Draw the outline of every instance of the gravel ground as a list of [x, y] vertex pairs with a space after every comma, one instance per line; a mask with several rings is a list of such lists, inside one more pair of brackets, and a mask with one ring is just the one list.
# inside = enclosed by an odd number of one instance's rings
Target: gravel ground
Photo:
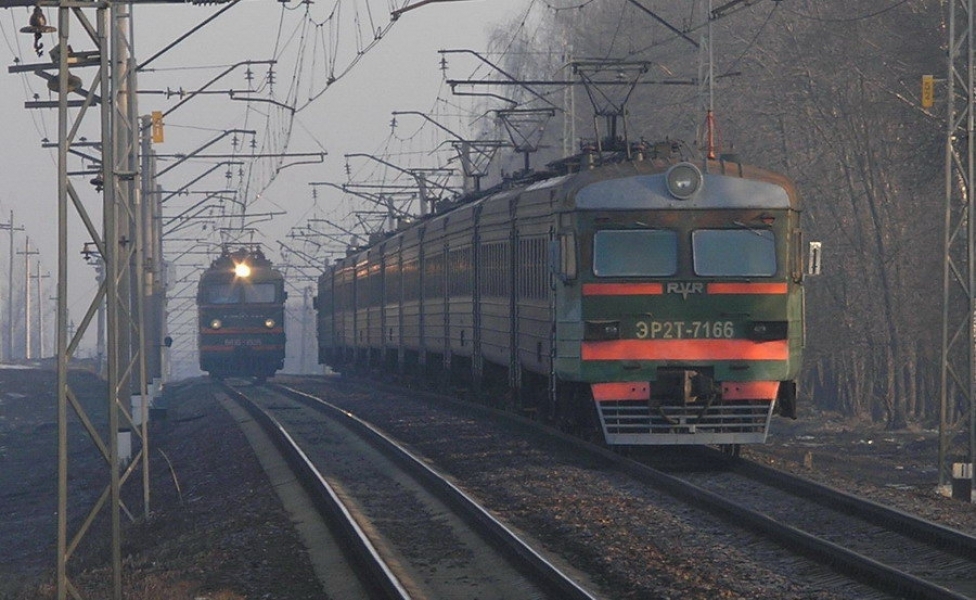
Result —
[[[123, 523], [123, 588], [126, 599], [319, 599], [322, 591], [294, 529], [238, 427], [210, 396], [197, 393], [169, 411], [165, 420], [154, 424], [150, 433], [151, 516], [134, 524]], [[56, 375], [52, 371], [0, 369], [0, 600], [55, 599], [57, 476]], [[110, 526], [103, 518], [95, 523], [84, 544], [69, 562], [69, 576], [86, 598], [111, 598]], [[80, 427], [72, 427], [69, 445], [71, 484], [69, 512], [72, 533], [104, 487], [85, 489], [108, 469]], [[72, 373], [72, 387], [97, 421], [105, 422], [98, 400], [105, 397], [105, 385], [86, 372]], [[140, 474], [124, 486], [127, 506], [135, 513], [142, 513]]]
[[[726, 523], [643, 486], [593, 460], [527, 435], [462, 415], [452, 408], [419, 409], [404, 400], [392, 410], [380, 391], [360, 387], [358, 393], [335, 395], [330, 399], [392, 433], [461, 482], [462, 486], [503, 519], [537, 538], [539, 545], [564, 558], [576, 569], [590, 574], [608, 598], [780, 598], [811, 599], [883, 597], [868, 589], [843, 582], [827, 570], [783, 553], [779, 547], [746, 533], [730, 529]], [[850, 457], [851, 450], [842, 446], [806, 458], [806, 464], [835, 464], [853, 469], [850, 473], [816, 471], [834, 485], [882, 499], [889, 494], [900, 495], [903, 508], [935, 504], [944, 513], [971, 524], [976, 516], [971, 506], [922, 493], [920, 489], [934, 490], [934, 485], [913, 488], [862, 484], [862, 465], [871, 464], [868, 476], [879, 468], [866, 457], [864, 461], [830, 461], [831, 452]], [[767, 461], [803, 469], [790, 461], [795, 435], [782, 433], [769, 449]], [[925, 477], [914, 470], [890, 466], [892, 472], [909, 477]], [[863, 444], [867, 451], [882, 448], [883, 444]], [[830, 425], [825, 429], [843, 433], [843, 428]], [[791, 428], [798, 424], [782, 421]], [[805, 433], [798, 438], [807, 443]]]
[[[440, 442], [420, 420], [409, 420], [404, 409], [399, 425], [391, 421], [385, 426], [453, 469], [473, 475], [464, 485], [485, 497], [506, 499], [504, 518], [532, 531], [543, 544], [557, 545], [567, 561], [597, 573], [600, 585], [620, 598], [820, 598], [853, 597], [841, 592], [806, 592], [803, 584], [763, 566], [763, 553], [728, 537], [727, 528], [692, 522], [665, 502], [649, 502], [646, 494], [619, 476], [603, 474], [585, 464], [558, 465], [530, 441], [504, 443], [505, 450], [464, 457], [462, 470], [437, 448]], [[127, 598], [179, 598], [231, 600], [241, 598], [321, 598], [322, 593], [292, 526], [235, 423], [208, 395], [197, 393], [169, 409], [166, 420], [154, 423], [151, 434], [152, 514], [148, 520], [127, 526], [123, 536], [124, 586]], [[0, 599], [53, 598], [56, 531], [56, 426], [53, 372], [0, 369], [0, 548]], [[779, 421], [770, 445], [748, 450], [750, 456], [976, 534], [975, 507], [935, 495], [935, 434], [921, 431], [887, 433], [869, 424], [835, 420], [826, 415], [802, 415], [798, 422]], [[74, 580], [92, 598], [108, 597], [105, 524], [98, 524], [70, 563]], [[85, 490], [89, 477], [106, 469], [79, 426], [72, 428], [72, 489], [69, 516], [76, 524], [101, 490]], [[93, 412], [105, 390], [89, 373], [74, 373], [72, 387], [84, 398], [92, 398]], [[487, 427], [474, 427], [452, 437], [469, 443], [496, 442], [498, 433]], [[536, 465], [525, 471], [499, 466], [499, 458], [535, 455]], [[614, 488], [614, 494], [586, 494], [595, 484]], [[136, 492], [126, 502], [135, 513], [143, 502]], [[367, 410], [372, 399], [365, 394], [352, 402]], [[172, 394], [194, 386], [188, 382], [170, 386]]]

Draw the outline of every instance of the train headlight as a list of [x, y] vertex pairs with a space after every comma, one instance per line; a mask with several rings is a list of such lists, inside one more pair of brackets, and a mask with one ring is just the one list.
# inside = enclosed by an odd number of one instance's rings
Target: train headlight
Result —
[[222, 321], [219, 319], [213, 319], [210, 323], [210, 328], [215, 330], [219, 330], [222, 326]]
[[272, 329], [276, 324], [275, 320], [270, 318], [269, 318], [264, 321], [265, 328]]
[[665, 175], [667, 188], [671, 195], [680, 200], [685, 200], [691, 197], [701, 189], [703, 182], [703, 177], [701, 171], [694, 165], [690, 163], [685, 162], [674, 165], [670, 168]]
[[239, 278], [247, 278], [251, 275], [251, 270], [248, 264], [242, 262], [235, 265], [235, 275]]

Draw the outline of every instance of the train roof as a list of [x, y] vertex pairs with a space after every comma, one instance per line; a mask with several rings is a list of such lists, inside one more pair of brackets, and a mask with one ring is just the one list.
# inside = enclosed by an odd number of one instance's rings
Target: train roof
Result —
[[[689, 160], [678, 149], [678, 143], [668, 142], [671, 152], [658, 152], [659, 143], [652, 153], [634, 156], [603, 157], [601, 162], [589, 165], [584, 154], [550, 164], [551, 171], [529, 173], [520, 180], [510, 179], [492, 188], [443, 203], [436, 213], [408, 224], [367, 246], [355, 249], [352, 253], [369, 250], [393, 236], [405, 234], [430, 221], [451, 214], [462, 208], [546, 189], [559, 189], [557, 211], [588, 210], [692, 209], [731, 208], [801, 209], [801, 199], [793, 181], [783, 174], [740, 162], [736, 155], [724, 155], [715, 159]], [[701, 174], [702, 184], [697, 192], [684, 199], [678, 199], [667, 190], [666, 177], [670, 170], [680, 164], [691, 165]], [[724, 192], [716, 195], [701, 192], [705, 190]]]
[[221, 253], [201, 275], [201, 283], [206, 280], [218, 280], [234, 276], [235, 265], [246, 262], [261, 280], [280, 279], [284, 276], [273, 267], [273, 263], [263, 253], [259, 247], [242, 247], [232, 251], [224, 247]]
[[[656, 160], [616, 164], [580, 173], [565, 184], [563, 210], [705, 209], [730, 208], [800, 209], [800, 198], [792, 181], [780, 174], [753, 166], [719, 160], [700, 162]], [[683, 168], [701, 179], [698, 188], [687, 196], [678, 196], [668, 188], [668, 175], [679, 165], [691, 165]]]

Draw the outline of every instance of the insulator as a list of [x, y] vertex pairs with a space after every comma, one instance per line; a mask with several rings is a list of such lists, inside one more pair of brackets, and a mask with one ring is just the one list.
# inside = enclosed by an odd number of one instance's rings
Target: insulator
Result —
[[47, 20], [42, 10], [39, 6], [35, 6], [32, 14], [29, 20], [29, 25], [21, 28], [19, 32], [26, 33], [35, 34], [52, 33], [58, 31], [55, 27], [47, 25]]
[[[66, 91], [69, 92], [73, 92], [82, 86], [82, 80], [76, 75], [69, 73], [68, 76]], [[47, 86], [50, 91], [55, 92], [59, 91], [59, 81], [58, 77], [53, 77], [47, 81]]]

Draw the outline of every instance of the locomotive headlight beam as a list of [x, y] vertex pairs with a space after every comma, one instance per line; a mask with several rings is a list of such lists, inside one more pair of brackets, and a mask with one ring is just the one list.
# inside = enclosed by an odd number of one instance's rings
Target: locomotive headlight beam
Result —
[[243, 262], [236, 264], [234, 269], [235, 275], [239, 278], [247, 278], [251, 275], [251, 270], [248, 264]]
[[271, 329], [275, 327], [276, 323], [274, 319], [270, 318], [269, 318], [264, 321], [265, 328]]
[[210, 328], [215, 330], [219, 330], [222, 326], [222, 323], [220, 319], [213, 319], [210, 323]]

